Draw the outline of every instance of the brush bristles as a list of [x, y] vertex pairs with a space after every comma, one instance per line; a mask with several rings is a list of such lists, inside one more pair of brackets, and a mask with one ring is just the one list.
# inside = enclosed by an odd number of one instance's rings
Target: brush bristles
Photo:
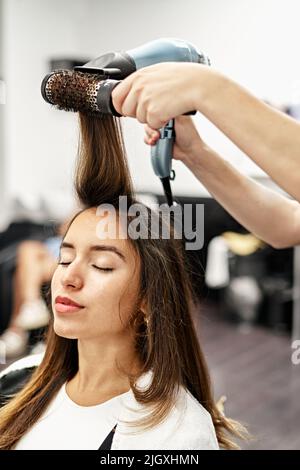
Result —
[[97, 103], [97, 95], [99, 87], [104, 78], [103, 76], [97, 74], [93, 74], [64, 70], [58, 70], [49, 75], [49, 77], [44, 85], [44, 95], [50, 103], [54, 105], [59, 109], [67, 111], [80, 112], [91, 114], [98, 113], [100, 112]]

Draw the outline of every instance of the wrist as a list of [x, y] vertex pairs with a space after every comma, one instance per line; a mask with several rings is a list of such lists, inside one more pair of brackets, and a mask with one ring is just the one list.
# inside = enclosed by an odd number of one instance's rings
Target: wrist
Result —
[[200, 170], [203, 166], [203, 170], [212, 157], [213, 150], [205, 144], [201, 143], [202, 144], [197, 144], [191, 147], [189, 151], [181, 158], [182, 162], [187, 166], [193, 169], [196, 165]]
[[194, 109], [204, 114], [212, 108], [220, 90], [226, 85], [226, 77], [217, 71], [210, 67], [202, 64], [197, 64], [195, 67], [195, 73], [193, 77], [192, 89], [193, 91], [193, 97], [192, 97]]

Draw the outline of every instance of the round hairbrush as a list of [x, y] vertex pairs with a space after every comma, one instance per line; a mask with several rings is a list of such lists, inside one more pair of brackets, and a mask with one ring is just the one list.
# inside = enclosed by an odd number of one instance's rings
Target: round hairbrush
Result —
[[79, 71], [61, 70], [57, 70], [46, 75], [41, 84], [41, 92], [45, 101], [55, 106], [61, 110], [86, 113], [89, 114], [98, 114], [100, 113], [111, 114], [115, 116], [121, 116], [115, 109], [112, 102], [111, 95], [112, 90], [119, 84], [118, 80], [107, 79], [107, 76], [94, 73], [84, 73]]

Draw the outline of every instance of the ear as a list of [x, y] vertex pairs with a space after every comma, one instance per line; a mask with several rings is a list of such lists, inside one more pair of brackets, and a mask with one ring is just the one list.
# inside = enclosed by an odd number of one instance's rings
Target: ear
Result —
[[146, 315], [147, 311], [148, 311], [146, 299], [143, 299], [141, 302], [140, 307], [141, 308], [139, 308], [141, 312], [145, 315]]

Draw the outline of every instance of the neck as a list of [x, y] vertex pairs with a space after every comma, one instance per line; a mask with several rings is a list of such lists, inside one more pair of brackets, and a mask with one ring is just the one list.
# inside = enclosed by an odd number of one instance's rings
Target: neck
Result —
[[122, 338], [116, 336], [104, 339], [78, 340], [78, 350], [79, 366], [78, 371], [74, 377], [67, 385], [67, 392], [71, 399], [78, 403], [86, 406], [103, 402], [115, 396], [129, 391], [130, 387], [130, 383], [126, 373], [138, 373], [141, 368], [137, 357], [133, 347], [132, 337], [122, 335]]

